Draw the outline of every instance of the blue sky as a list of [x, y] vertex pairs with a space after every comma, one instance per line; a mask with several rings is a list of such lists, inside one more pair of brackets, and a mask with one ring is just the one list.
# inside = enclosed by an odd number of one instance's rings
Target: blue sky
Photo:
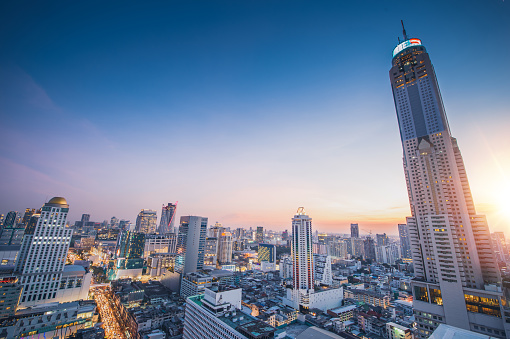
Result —
[[134, 220], [140, 208], [158, 209], [166, 202], [179, 200], [179, 213], [206, 216], [230, 226], [264, 226], [276, 229], [286, 229], [297, 206], [305, 206], [320, 231], [347, 232], [349, 221], [359, 221], [364, 228], [396, 233], [396, 222], [403, 222], [409, 210], [402, 167], [402, 154], [388, 74], [392, 51], [401, 33], [400, 20], [404, 19], [408, 35], [422, 39], [434, 63], [453, 135], [459, 139], [478, 210], [488, 213], [491, 230], [506, 230], [510, 223], [502, 208], [510, 199], [503, 190], [508, 184], [510, 168], [509, 112], [510, 68], [505, 64], [509, 54], [510, 12], [507, 1], [316, 1], [248, 1], [56, 2], [51, 4], [35, 2], [13, 2], [0, 4], [0, 117], [0, 165], [2, 169], [0, 213], [40, 206], [50, 196], [66, 196], [71, 206], [71, 221], [88, 212], [95, 221], [115, 217]]

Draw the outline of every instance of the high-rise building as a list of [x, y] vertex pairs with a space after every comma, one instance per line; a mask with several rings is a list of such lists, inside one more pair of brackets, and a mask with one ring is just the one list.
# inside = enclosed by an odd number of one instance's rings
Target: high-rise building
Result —
[[145, 235], [145, 239], [144, 258], [147, 259], [150, 255], [160, 253], [176, 253], [177, 243], [177, 235], [174, 233], [168, 233], [164, 234], [158, 234]]
[[499, 337], [505, 337], [505, 329], [510, 337], [510, 321], [503, 309], [507, 303], [501, 294], [500, 274], [491, 245], [489, 230], [485, 217], [476, 213], [463, 161], [457, 141], [451, 134], [434, 69], [426, 49], [419, 39], [408, 39], [404, 29], [404, 41], [393, 50], [392, 68], [389, 73], [403, 148], [403, 162], [412, 215], [407, 220], [415, 277], [412, 283], [414, 298], [413, 305], [420, 338], [428, 337], [437, 326], [442, 323]]
[[313, 259], [314, 257], [314, 269], [315, 283], [318, 285], [323, 285], [328, 286], [332, 284], [332, 279], [333, 277], [331, 263], [331, 256], [328, 255], [314, 254]]
[[184, 274], [194, 272], [203, 268], [204, 263], [205, 245], [208, 218], [196, 216], [181, 216], [178, 235], [177, 252], [178, 256], [176, 260], [176, 271]]
[[303, 207], [300, 207], [292, 220], [292, 241], [291, 252], [293, 272], [293, 289], [287, 288], [287, 297], [283, 299], [285, 304], [306, 313], [311, 308], [318, 308], [324, 310], [340, 306], [343, 298], [343, 289], [331, 289], [315, 292], [314, 288], [315, 282], [315, 270], [312, 237], [312, 220], [306, 213]]
[[27, 225], [32, 215], [35, 214], [36, 210], [34, 209], [26, 208], [25, 212], [22, 219], [22, 223], [25, 227]]
[[161, 234], [172, 233], [176, 233], [174, 223], [175, 225], [175, 217], [177, 205], [177, 203], [173, 204], [174, 203], [168, 203], [167, 206], [163, 205], [159, 228], [159, 233]]
[[255, 236], [255, 242], [260, 244], [264, 242], [264, 230], [262, 226], [257, 226], [257, 228]]
[[145, 238], [146, 234], [137, 232], [127, 231], [123, 231], [119, 233], [115, 255], [115, 260], [112, 260], [110, 264], [109, 277], [111, 280], [130, 277], [135, 278], [141, 276], [143, 270], [144, 258]]
[[69, 208], [67, 201], [61, 197], [54, 197], [42, 207], [41, 214], [33, 231], [29, 234], [25, 234], [18, 259], [16, 263], [15, 270], [20, 276], [19, 282], [23, 286], [23, 290], [20, 301], [20, 306], [26, 307], [48, 302], [52, 302], [56, 299], [64, 270], [67, 254], [71, 239], [72, 234], [72, 230], [65, 227]]
[[151, 234], [156, 233], [156, 227], [157, 215], [155, 210], [146, 209], [142, 209], [140, 213], [138, 215], [136, 221], [136, 232], [148, 234]]
[[218, 256], [217, 256], [219, 264], [230, 264], [232, 261], [232, 246], [233, 242], [231, 233], [229, 232], [223, 232], [220, 236], [218, 240]]
[[207, 237], [205, 243], [205, 245], [204, 264], [209, 265], [213, 265], [215, 266], [217, 262], [218, 246], [218, 239], [214, 237]]
[[375, 245], [374, 240], [370, 237], [368, 237], [364, 239], [364, 259], [372, 260], [376, 260]]
[[411, 259], [411, 251], [409, 237], [408, 229], [407, 224], [398, 224], [398, 229], [400, 241], [401, 255], [402, 258]]
[[359, 238], [359, 225], [356, 223], [351, 223], [350, 227], [351, 231], [351, 238]]
[[276, 246], [272, 244], [259, 244], [258, 249], [258, 261], [261, 262], [276, 263]]
[[384, 234], [376, 234], [377, 247], [378, 246], [387, 246], [389, 243], [389, 239], [385, 232]]

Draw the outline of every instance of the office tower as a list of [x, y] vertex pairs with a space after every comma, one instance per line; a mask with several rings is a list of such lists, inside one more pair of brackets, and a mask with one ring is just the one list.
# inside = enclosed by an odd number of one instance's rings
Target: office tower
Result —
[[384, 234], [376, 234], [377, 247], [378, 246], [385, 246], [389, 244], [389, 240], [387, 235], [385, 234], [387, 233], [382, 233]]
[[11, 228], [15, 226], [16, 225], [16, 221], [18, 217], [18, 212], [16, 211], [12, 211], [8, 212], [4, 219], [3, 224], [3, 228], [7, 228], [11, 227]]
[[138, 215], [136, 221], [136, 232], [144, 233], [147, 234], [151, 234], [156, 233], [156, 224], [157, 218], [156, 211], [148, 209], [142, 209], [140, 213]]
[[374, 240], [370, 237], [368, 237], [364, 239], [364, 259], [369, 260], [374, 260], [376, 259], [375, 246]]
[[255, 242], [260, 244], [264, 242], [264, 230], [262, 226], [257, 226], [257, 228], [255, 236]]
[[351, 238], [359, 238], [359, 225], [356, 223], [351, 223], [350, 227], [351, 231]]
[[33, 231], [31, 234], [25, 234], [18, 259], [16, 263], [15, 270], [20, 276], [20, 284], [24, 286], [19, 306], [26, 307], [53, 301], [56, 297], [64, 271], [64, 267], [72, 234], [72, 230], [65, 227], [69, 206], [64, 198], [60, 197], [54, 197], [42, 207], [41, 214]]
[[217, 261], [218, 247], [218, 239], [214, 237], [207, 237], [205, 243], [205, 245], [204, 264], [209, 265], [216, 265]]
[[82, 214], [81, 221], [84, 224], [90, 221], [90, 214]]
[[119, 258], [134, 259], [143, 257], [145, 245], [145, 240], [146, 234], [142, 233], [128, 231], [124, 231], [119, 234], [116, 251], [116, 257]]
[[208, 218], [205, 218], [197, 216], [182, 216], [180, 219], [180, 223], [178, 235], [177, 252], [178, 256], [176, 260], [176, 271], [184, 274], [196, 271], [202, 269], [204, 264], [205, 242], [207, 230], [207, 226]]
[[244, 239], [245, 237], [245, 229], [243, 228], [237, 228], [235, 232], [235, 238], [238, 240]]
[[36, 210], [34, 209], [26, 208], [25, 212], [22, 219], [22, 223], [24, 227], [27, 225], [32, 215], [35, 214]]
[[144, 261], [145, 233], [141, 233], [129, 231], [124, 231], [119, 234], [117, 244], [115, 255], [115, 260], [111, 261], [108, 275], [110, 280], [113, 280], [123, 278], [136, 278], [142, 275]]
[[259, 244], [258, 249], [258, 260], [259, 262], [263, 262], [276, 263], [276, 246], [271, 244]]
[[351, 238], [349, 239], [352, 243], [352, 256], [356, 258], [364, 257], [365, 256], [364, 247], [364, 240], [360, 238]]
[[375, 258], [378, 263], [395, 264], [395, 261], [399, 259], [400, 258], [399, 253], [399, 247], [397, 244], [393, 243], [392, 244], [380, 246], [376, 246], [375, 249], [375, 254], [376, 258]]
[[407, 224], [398, 224], [398, 229], [400, 241], [401, 252], [401, 256], [402, 258], [411, 259], [411, 251], [409, 237], [408, 229]]
[[119, 219], [114, 216], [113, 216], [110, 221], [110, 227], [113, 228], [117, 228], [119, 223]]
[[306, 213], [303, 207], [300, 207], [292, 220], [292, 239], [291, 254], [293, 266], [293, 289], [287, 288], [287, 297], [283, 298], [283, 302], [287, 305], [306, 313], [310, 308], [318, 308], [324, 310], [340, 306], [343, 298], [343, 288], [314, 291], [315, 279], [315, 270], [313, 253], [312, 234], [312, 219]]
[[231, 233], [229, 232], [223, 232], [220, 236], [218, 240], [218, 256], [217, 256], [219, 264], [230, 264], [232, 261], [232, 242], [233, 242]]
[[175, 217], [177, 205], [177, 203], [173, 204], [174, 203], [168, 203], [167, 206], [163, 205], [159, 228], [159, 233], [162, 234], [171, 233], [175, 233]]
[[505, 337], [505, 329], [510, 322], [502, 308], [506, 301], [502, 299], [499, 270], [491, 247], [489, 230], [484, 216], [476, 214], [462, 157], [457, 141], [451, 135], [435, 72], [428, 54], [420, 39], [408, 39], [404, 30], [404, 41], [393, 50], [392, 68], [389, 73], [403, 148], [403, 162], [412, 215], [407, 220], [415, 277], [412, 283], [414, 295], [413, 305], [418, 326], [418, 336], [425, 339], [441, 323], [479, 332], [483, 329], [497, 337]]

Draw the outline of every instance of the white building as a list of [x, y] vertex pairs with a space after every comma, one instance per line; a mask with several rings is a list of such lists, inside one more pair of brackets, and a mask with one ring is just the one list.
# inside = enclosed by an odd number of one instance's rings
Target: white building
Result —
[[333, 279], [332, 275], [331, 260], [331, 256], [327, 255], [314, 254], [315, 279], [315, 283], [318, 285], [328, 285], [326, 286], [332, 285]]
[[66, 222], [69, 206], [63, 197], [54, 197], [42, 207], [40, 216], [34, 229], [27, 229], [14, 270], [21, 275], [19, 281], [23, 288], [19, 306], [26, 307], [55, 301], [60, 287], [72, 234], [72, 229], [66, 228]]
[[244, 339], [253, 338], [252, 332], [264, 338], [272, 338], [275, 328], [241, 311], [241, 307], [242, 289], [226, 289], [218, 291], [213, 291], [209, 289], [205, 289], [205, 294], [187, 298], [186, 309], [185, 314], [183, 339], [190, 339], [202, 338], [207, 339]]
[[185, 275], [182, 279], [181, 286], [180, 295], [185, 298], [197, 295], [201, 295], [204, 294], [205, 288], [209, 288], [213, 286], [212, 285], [213, 277], [209, 274], [197, 272], [193, 272]]
[[386, 322], [386, 331], [389, 339], [414, 339], [414, 336], [411, 329], [401, 325], [392, 322], [388, 322], [387, 324]]
[[219, 264], [223, 265], [226, 264], [230, 264], [232, 261], [232, 245], [233, 241], [232, 238], [232, 234], [229, 232], [222, 232], [219, 237], [218, 240], [218, 254], [217, 256]]
[[492, 247], [488, 226], [485, 217], [476, 213], [462, 156], [456, 139], [451, 135], [435, 72], [428, 53], [419, 39], [408, 39], [404, 31], [404, 41], [394, 49], [391, 69], [389, 73], [402, 143], [404, 169], [411, 208], [411, 217], [407, 218], [407, 223], [415, 275], [413, 282], [414, 300], [413, 304], [420, 338], [427, 338], [439, 324], [443, 323], [468, 330], [484, 332], [479, 328], [483, 327], [495, 337], [510, 337], [510, 319], [502, 307], [507, 301], [502, 299], [500, 273]]

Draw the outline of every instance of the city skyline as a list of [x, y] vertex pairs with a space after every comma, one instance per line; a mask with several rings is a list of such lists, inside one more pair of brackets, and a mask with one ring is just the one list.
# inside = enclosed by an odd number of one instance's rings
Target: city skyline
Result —
[[[204, 4], [198, 11], [184, 5], [168, 5], [158, 15], [153, 7], [107, 5], [101, 15], [85, 10], [83, 18], [76, 16], [80, 8], [70, 4], [56, 10], [34, 6], [22, 15], [3, 20], [1, 41], [7, 50], [0, 60], [0, 105], [2, 117], [0, 159], [4, 174], [0, 189], [8, 193], [0, 197], [1, 213], [38, 207], [53, 196], [64, 196], [72, 207], [69, 221], [80, 220], [81, 213], [89, 213], [94, 221], [108, 220], [113, 216], [134, 222], [140, 209], [156, 209], [159, 221], [161, 204], [179, 200], [178, 216], [203, 215], [228, 227], [244, 226], [278, 230], [290, 229], [289, 214], [301, 205], [314, 217], [314, 229], [322, 232], [349, 233], [349, 223], [360, 223], [360, 228], [397, 235], [397, 227], [409, 213], [394, 107], [387, 86], [386, 68], [400, 32], [400, 19], [404, 19], [409, 36], [422, 39], [433, 57], [453, 133], [458, 138], [478, 213], [487, 215], [490, 230], [507, 232], [510, 224], [509, 207], [510, 141], [505, 132], [510, 120], [508, 113], [508, 68], [482, 66], [493, 62], [494, 45], [503, 56], [510, 48], [501, 42], [509, 28], [507, 3], [496, 1], [472, 5], [430, 3], [434, 25], [413, 19], [419, 4], [408, 4], [406, 9], [373, 3], [373, 14], [364, 14], [362, 6], [326, 3], [323, 7], [241, 4], [211, 8]], [[118, 9], [118, 30], [103, 26]], [[136, 12], [141, 20], [135, 24], [128, 19]], [[65, 17], [74, 12], [75, 23]], [[296, 131], [305, 129], [302, 139]], [[455, 53], [463, 58], [450, 58]]]

